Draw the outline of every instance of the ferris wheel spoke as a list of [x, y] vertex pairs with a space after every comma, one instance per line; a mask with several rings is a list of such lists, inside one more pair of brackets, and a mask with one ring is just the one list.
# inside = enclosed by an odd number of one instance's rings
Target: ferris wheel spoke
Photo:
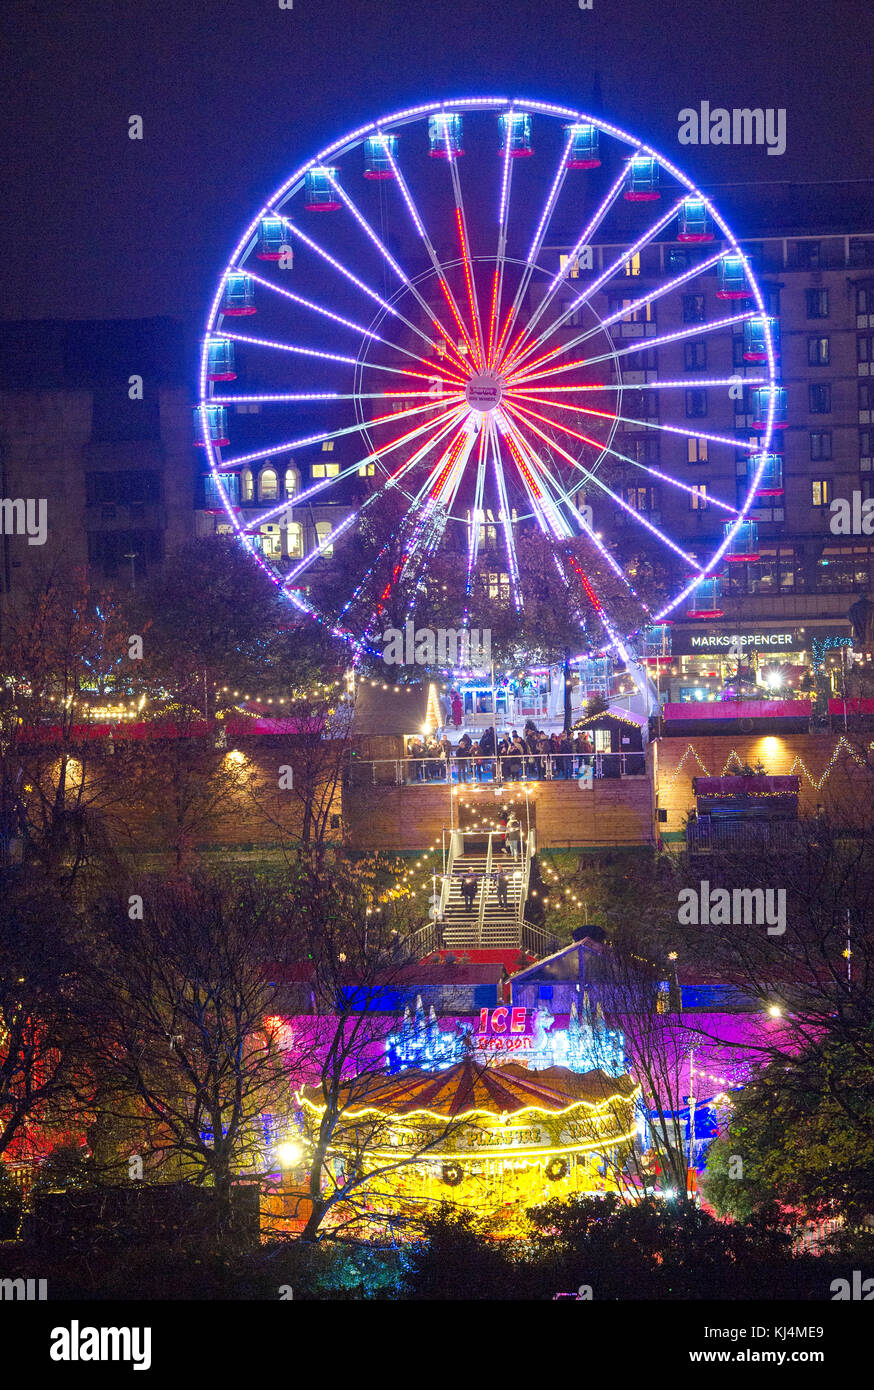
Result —
[[547, 288], [546, 294], [532, 314], [528, 322], [518, 335], [514, 343], [507, 351], [505, 360], [510, 361], [517, 355], [524, 344], [530, 337], [563, 283], [565, 283], [572, 267], [583, 248], [587, 246], [621, 192], [626, 178], [626, 170], [623, 168], [595, 213], [579, 237], [568, 257], [565, 266], [559, 269]]
[[566, 402], [556, 402], [549, 399], [542, 399], [534, 393], [528, 391], [508, 393], [508, 399], [513, 400], [519, 399], [530, 405], [549, 406], [626, 425], [631, 425], [637, 428], [669, 433], [687, 438], [701, 439], [733, 448], [746, 447], [751, 451], [757, 451], [758, 445], [749, 441], [740, 441], [733, 437], [717, 435], [680, 426], [670, 425], [662, 422], [625, 416], [620, 414], [583, 407]]
[[352, 434], [361, 433], [378, 424], [390, 423], [439, 408], [438, 403], [435, 401], [428, 404], [414, 407], [384, 416], [376, 416], [367, 421], [316, 434], [277, 444], [223, 461], [218, 466], [221, 472], [282, 452], [286, 452], [310, 445], [340, 438]]
[[[436, 350], [438, 344], [416, 324], [409, 319], [396, 307], [363, 282], [341, 262], [325, 250], [287, 218], [281, 217], [281, 221], [291, 234], [297, 236], [307, 246], [374, 301], [385, 311], [401, 322], [432, 349]], [[444, 332], [434, 317], [430, 307], [426, 305], [427, 315], [443, 335]], [[402, 279], [403, 273], [398, 266]], [[390, 254], [385, 250], [385, 256]]]
[[478, 435], [478, 455], [473, 508], [470, 515], [468, 543], [467, 570], [465, 592], [466, 597], [465, 624], [469, 619], [469, 603], [472, 592], [474, 571], [478, 554], [480, 530], [480, 515], [482, 511], [486, 463], [486, 446], [488, 434], [487, 428], [484, 423]]
[[[452, 345], [452, 338], [436, 314], [434, 310], [389, 251], [363, 214], [349, 195], [330, 174], [329, 182], [336, 193], [361, 228], [378, 250], [390, 268], [416, 300], [420, 307], [446, 343]], [[416, 327], [415, 331], [436, 350], [437, 344]], [[409, 326], [415, 327], [406, 320]]]
[[[404, 474], [412, 469], [435, 443], [440, 434], [440, 431], [419, 451], [403, 464], [399, 470], [384, 483], [382, 488], [372, 494], [361, 507], [342, 520], [325, 538], [286, 575], [282, 582], [284, 587], [291, 583], [307, 568], [324, 554], [325, 550], [333, 546], [333, 541], [346, 531], [368, 507], [372, 506], [386, 488], [395, 484]], [[395, 441], [394, 448], [401, 441]], [[449, 428], [454, 427], [451, 421]], [[435, 465], [435, 470], [441, 465]]]
[[577, 507], [573, 497], [565, 488], [558, 478], [552, 474], [547, 463], [525, 441], [525, 446], [530, 459], [534, 460], [542, 477], [548, 481], [555, 494], [566, 507], [573, 520], [598, 551], [611, 569], [636, 598], [636, 592], [621, 566], [600, 539]]
[[[639, 297], [604, 319], [599, 319], [598, 324], [555, 348], [533, 363], [524, 364], [536, 346], [531, 344], [508, 375], [512, 379], [522, 368], [527, 374], [535, 367], [574, 349], [581, 343], [604, 331], [620, 320], [628, 319], [630, 315], [664, 297], [724, 258], [727, 252], [721, 251], [662, 285], [655, 287], [645, 295]], [[579, 298], [581, 303], [594, 291], [593, 287]], [[671, 215], [677, 214], [674, 208]], [[565, 314], [561, 322], [569, 315]], [[538, 342], [543, 340], [543, 334]]]
[[559, 194], [567, 173], [567, 164], [574, 136], [571, 129], [567, 136], [563, 152], [538, 223], [526, 260], [525, 268], [499, 338], [495, 353], [496, 358], [503, 369], [502, 349], [509, 336], [534, 272], [536, 264]]
[[[662, 543], [695, 569], [701, 572], [702, 568], [694, 557], [680, 547], [617, 494], [594, 472], [583, 465], [540, 429], [519, 406], [507, 405], [508, 411], [515, 416], [520, 415], [528, 428], [559, 454], [578, 471], [614, 501], [616, 505]], [[603, 447], [596, 441], [592, 441], [599, 448]]]
[[[429, 451], [441, 443], [460, 421], [462, 412], [455, 412], [450, 420], [407, 461], [397, 475], [393, 475], [374, 496], [373, 500], [377, 500], [390, 487], [396, 486], [402, 474], [410, 469], [423, 459]], [[341, 618], [359, 597], [367, 580], [371, 577], [379, 562], [389, 550], [395, 539], [393, 536], [387, 541], [365, 573], [357, 587], [341, 612]], [[412, 510], [421, 504], [432, 478], [436, 476], [436, 471], [432, 469], [414, 497], [405, 515], [406, 520]]]
[[694, 324], [676, 332], [630, 343], [627, 347], [617, 349], [580, 360], [572, 365], [582, 367], [589, 367], [605, 361], [617, 359], [640, 352], [642, 347], [654, 349], [664, 345], [692, 338], [698, 338], [714, 331], [725, 329], [759, 316], [758, 309], [746, 311], [720, 319]]
[[539, 466], [536, 456], [505, 414], [500, 413], [498, 417], [498, 428], [502, 432], [504, 441], [516, 466], [538, 521], [545, 533], [556, 539], [568, 539], [571, 533], [548, 487], [544, 487], [538, 479]]
[[503, 529], [512, 599], [517, 612], [521, 611], [523, 604], [523, 597], [511, 515], [508, 500], [505, 475], [499, 447], [498, 432], [493, 418], [490, 414], [487, 425], [488, 433], [488, 444], [491, 455], [497, 495], [499, 502], [499, 517]]
[[[255, 282], [276, 294], [314, 313], [322, 316], [400, 354], [429, 367], [433, 367], [431, 360], [363, 326], [341, 316], [274, 283], [250, 270], [245, 273]], [[432, 341], [426, 338], [427, 343]]]
[[[350, 477], [357, 475], [360, 468], [377, 461], [403, 444], [409, 443], [434, 427], [436, 420], [430, 420], [415, 429], [407, 432], [398, 439], [383, 447], [366, 455], [340, 471], [337, 475], [314, 484], [304, 491], [284, 500], [246, 523], [242, 530], [246, 532], [257, 530], [261, 525], [278, 515], [311, 500], [315, 496], [331, 489]], [[462, 413], [462, 408], [455, 407], [439, 418], [444, 422], [448, 419], [449, 425], [441, 425], [441, 429], [450, 429]], [[439, 429], [436, 437], [441, 437]]]
[[[453, 151], [448, 120], [444, 120], [445, 157], [450, 173], [455, 204], [456, 226], [469, 305], [473, 340], [462, 330], [478, 370], [482, 372], [484, 364], [482, 333], [476, 287], [469, 252], [469, 241], [465, 211], [456, 157]], [[448, 286], [443, 290], [448, 295]]]
[[[254, 338], [249, 334], [237, 334], [229, 329], [221, 334], [222, 338], [227, 338], [236, 343], [245, 343], [253, 347], [269, 347], [276, 352], [288, 352], [300, 357], [311, 357], [318, 361], [335, 361], [343, 367], [358, 367], [357, 357], [347, 357], [341, 353], [322, 352], [316, 347], [304, 347], [296, 343], [282, 343], [270, 338]], [[417, 357], [419, 361], [429, 368], [429, 371], [415, 371], [410, 367], [391, 367], [384, 363], [367, 363], [372, 371], [387, 371], [396, 377], [414, 377], [421, 381], [442, 381], [443, 385], [456, 386], [464, 385], [460, 378], [446, 377], [424, 357]], [[407, 356], [415, 357], [415, 353], [407, 353]]]
[[[385, 137], [380, 133], [386, 156], [403, 199], [417, 232], [425, 247], [433, 268], [437, 275], [440, 286], [454, 319], [470, 349], [469, 339], [464, 329], [458, 304], [450, 287], [443, 267], [417, 208], [408, 184]], [[445, 342], [453, 353], [458, 366], [467, 373], [468, 369], [451, 338], [444, 334]]]
[[[659, 218], [629, 247], [621, 252], [619, 256], [578, 295], [567, 306], [533, 341], [515, 352], [514, 356], [506, 359], [504, 366], [508, 375], [513, 374], [551, 337], [601, 289], [614, 278], [625, 264], [651, 242], [678, 213], [684, 199], [680, 199]], [[645, 302], [659, 295], [647, 296]], [[608, 326], [609, 320], [598, 326]]]
[[503, 289], [513, 165], [512, 152], [512, 134], [515, 112], [511, 109], [507, 116], [505, 150], [504, 148], [498, 218], [498, 241], [491, 296], [486, 353], [486, 364], [489, 369], [493, 368], [495, 361], [495, 334], [499, 317]]

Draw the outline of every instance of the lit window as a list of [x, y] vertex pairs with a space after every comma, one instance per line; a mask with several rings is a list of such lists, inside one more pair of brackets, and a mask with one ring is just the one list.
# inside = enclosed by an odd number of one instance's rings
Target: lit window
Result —
[[707, 438], [691, 437], [687, 441], [687, 461], [690, 463], [702, 463], [708, 461], [708, 442]]
[[624, 274], [628, 277], [639, 276], [641, 267], [640, 256], [640, 252], [636, 252], [624, 262]]
[[322, 452], [333, 452], [335, 440], [331, 439], [327, 439], [323, 441], [321, 446]]
[[300, 558], [303, 554], [303, 528], [301, 523], [292, 521], [287, 524], [287, 551], [289, 558]]
[[249, 502], [253, 500], [254, 496], [253, 475], [250, 469], [246, 468], [241, 472], [241, 496], [243, 502]]
[[[330, 522], [316, 522], [316, 528], [317, 544], [321, 548], [323, 543], [331, 533], [332, 527]], [[332, 543], [325, 546], [320, 550], [323, 557], [328, 558], [332, 557], [334, 548]]]
[[259, 479], [259, 500], [264, 501], [278, 500], [279, 491], [278, 476], [274, 468], [266, 468], [261, 471]]
[[830, 479], [815, 479], [811, 481], [812, 495], [811, 499], [813, 507], [824, 507], [829, 504], [831, 493]]
[[699, 484], [693, 486], [690, 498], [690, 509], [700, 511], [707, 510], [708, 506], [707, 489], [707, 484]]
[[285, 470], [284, 480], [285, 498], [293, 498], [299, 489], [300, 477], [298, 470], [294, 467], [290, 467]]
[[330, 463], [328, 464], [314, 464], [312, 467], [312, 478], [317, 479], [335, 477], [339, 474], [339, 463]]
[[[579, 258], [574, 258], [571, 262], [571, 258], [565, 253], [560, 256], [560, 269], [562, 273], [566, 272], [568, 278], [579, 278]], [[566, 268], [570, 265], [569, 269]]]
[[369, 477], [375, 476], [375, 464], [372, 463], [363, 464], [358, 466], [358, 476]]

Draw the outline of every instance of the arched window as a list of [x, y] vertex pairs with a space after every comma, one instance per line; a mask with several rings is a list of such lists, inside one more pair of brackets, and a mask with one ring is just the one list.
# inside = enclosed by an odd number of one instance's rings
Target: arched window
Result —
[[278, 500], [279, 493], [278, 476], [276, 470], [271, 467], [262, 469], [259, 479], [259, 500], [264, 501]]
[[300, 522], [291, 521], [287, 525], [287, 549], [288, 557], [294, 559], [303, 557], [303, 528]]
[[[320, 546], [331, 532], [332, 526], [329, 521], [316, 522], [316, 529], [317, 541]], [[333, 554], [333, 543], [323, 549], [321, 553], [324, 558], [331, 558]]]
[[286, 498], [291, 498], [295, 496], [299, 489], [300, 483], [300, 475], [298, 470], [293, 466], [286, 467], [284, 478], [284, 490]]
[[243, 502], [248, 502], [252, 501], [254, 497], [253, 476], [251, 470], [247, 468], [241, 472], [241, 497]]

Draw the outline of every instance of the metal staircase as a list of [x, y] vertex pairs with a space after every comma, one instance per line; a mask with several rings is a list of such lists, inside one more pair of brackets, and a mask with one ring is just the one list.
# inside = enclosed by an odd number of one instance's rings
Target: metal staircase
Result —
[[[492, 949], [518, 947], [521, 943], [522, 918], [527, 877], [524, 857], [513, 862], [512, 856], [503, 853], [503, 837], [498, 831], [476, 835], [473, 843], [464, 845], [461, 853], [451, 852], [447, 875], [447, 883], [442, 904], [443, 925], [442, 938], [445, 948]], [[462, 880], [471, 872], [477, 879], [477, 891], [471, 910], [466, 907], [462, 893]], [[507, 908], [499, 904], [494, 878], [500, 867], [507, 876]]]

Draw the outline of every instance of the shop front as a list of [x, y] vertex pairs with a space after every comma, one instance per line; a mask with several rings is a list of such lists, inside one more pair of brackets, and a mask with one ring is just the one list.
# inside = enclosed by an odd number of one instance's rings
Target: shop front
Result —
[[833, 675], [834, 663], [824, 663], [824, 656], [851, 642], [849, 624], [807, 622], [803, 625], [783, 624], [674, 624], [669, 628], [664, 647], [671, 660], [659, 659], [652, 678], [657, 681], [662, 704], [769, 698], [794, 699], [813, 690], [818, 671], [825, 667], [832, 686], [837, 678]]

